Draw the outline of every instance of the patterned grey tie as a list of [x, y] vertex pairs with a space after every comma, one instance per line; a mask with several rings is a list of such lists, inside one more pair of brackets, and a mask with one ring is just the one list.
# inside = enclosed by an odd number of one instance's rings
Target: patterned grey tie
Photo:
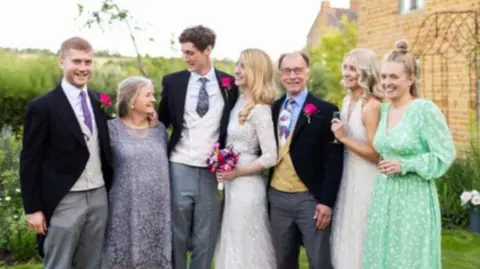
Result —
[[200, 117], [203, 117], [207, 112], [209, 108], [209, 99], [208, 94], [206, 88], [206, 84], [208, 80], [207, 78], [203, 77], [198, 79], [202, 84], [202, 85], [199, 92], [196, 110]]

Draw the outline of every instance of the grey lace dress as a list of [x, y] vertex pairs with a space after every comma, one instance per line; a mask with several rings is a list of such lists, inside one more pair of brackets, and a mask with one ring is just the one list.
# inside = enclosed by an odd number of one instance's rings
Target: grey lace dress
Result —
[[130, 130], [119, 118], [108, 121], [108, 126], [113, 154], [114, 172], [114, 179], [109, 194], [109, 218], [107, 226], [102, 267], [104, 269], [172, 269], [171, 256], [171, 222], [170, 187], [167, 152], [167, 134], [164, 125], [160, 124], [145, 130]]

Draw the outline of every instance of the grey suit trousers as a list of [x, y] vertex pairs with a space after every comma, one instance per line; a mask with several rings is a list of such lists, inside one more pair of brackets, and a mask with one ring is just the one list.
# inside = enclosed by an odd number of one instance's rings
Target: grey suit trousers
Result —
[[330, 225], [324, 230], [319, 230], [316, 226], [316, 220], [313, 218], [317, 202], [309, 192], [292, 193], [288, 193], [269, 188], [270, 215], [272, 236], [276, 255], [277, 265], [277, 269], [299, 269], [299, 252], [302, 241], [305, 248], [308, 259], [310, 269], [333, 269], [331, 262], [330, 251]]
[[211, 269], [211, 265], [216, 245], [218, 232], [220, 225], [222, 201], [218, 199], [216, 195], [217, 185], [216, 175], [208, 170], [208, 168], [194, 167], [172, 162], [170, 164], [172, 199], [172, 218], [173, 240], [173, 261], [174, 269], [187, 269], [187, 251], [191, 249], [190, 269]]
[[108, 217], [108, 201], [105, 187], [87, 191], [70, 192], [63, 198], [55, 210], [51, 219], [43, 247], [45, 255], [44, 259], [45, 269], [100, 269], [102, 251], [104, 240], [105, 229]]

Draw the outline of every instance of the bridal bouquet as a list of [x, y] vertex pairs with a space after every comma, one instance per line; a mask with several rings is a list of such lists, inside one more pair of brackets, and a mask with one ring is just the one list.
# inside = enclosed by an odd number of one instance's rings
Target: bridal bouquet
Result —
[[[218, 171], [229, 171], [234, 170], [238, 161], [238, 154], [234, 152], [232, 146], [222, 149], [220, 149], [220, 145], [217, 141], [213, 147], [212, 151], [209, 158], [208, 157], [207, 162], [209, 169], [212, 173], [216, 173]], [[217, 186], [217, 196], [223, 197], [224, 183], [220, 181]]]

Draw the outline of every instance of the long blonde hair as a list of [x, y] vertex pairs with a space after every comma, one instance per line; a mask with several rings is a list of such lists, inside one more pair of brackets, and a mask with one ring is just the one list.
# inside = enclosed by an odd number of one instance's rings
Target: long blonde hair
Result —
[[[343, 66], [348, 57], [352, 58], [357, 72], [359, 73], [359, 77], [358, 84], [364, 91], [362, 98], [363, 102], [365, 103], [369, 96], [373, 96], [379, 100], [384, 100], [384, 92], [380, 84], [380, 63], [376, 55], [372, 50], [363, 48], [357, 48], [352, 50], [346, 54], [342, 63], [342, 70]], [[342, 78], [341, 83], [345, 86], [344, 80]]]
[[250, 90], [252, 99], [253, 101], [248, 103], [240, 113], [239, 116], [239, 121], [242, 125], [246, 120], [250, 112], [256, 104], [266, 104], [271, 105], [275, 99], [276, 95], [276, 90], [274, 78], [274, 67], [271, 59], [264, 51], [254, 48], [248, 49], [241, 52], [241, 56], [243, 59], [244, 68], [245, 72], [246, 84], [245, 88]]
[[390, 52], [384, 56], [383, 61], [386, 62], [394, 62], [399, 63], [403, 65], [406, 73], [409, 77], [413, 79], [414, 83], [413, 82], [411, 86], [409, 92], [414, 97], [418, 97], [417, 78], [418, 72], [418, 68], [415, 56], [410, 53], [408, 49], [408, 42], [405, 40], [400, 40], [395, 43], [395, 49]]

